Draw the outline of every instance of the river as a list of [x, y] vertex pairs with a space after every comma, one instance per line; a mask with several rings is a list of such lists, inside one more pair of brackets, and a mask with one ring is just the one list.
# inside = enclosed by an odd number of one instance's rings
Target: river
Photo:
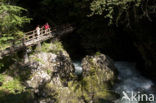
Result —
[[[150, 95], [148, 94], [152, 94], [154, 95], [155, 93], [153, 89], [152, 90], [152, 86], [155, 84], [150, 80], [145, 78], [146, 77], [141, 76], [139, 72], [137, 71], [135, 67], [135, 63], [126, 62], [122, 61], [119, 61], [115, 62], [115, 65], [119, 73], [118, 79], [121, 81], [115, 85], [115, 87], [114, 91], [118, 93], [119, 95], [120, 93], [121, 98], [115, 101], [115, 103], [140, 103], [137, 101], [130, 101], [126, 99], [122, 99], [123, 95], [123, 92], [128, 93], [126, 94], [130, 97], [132, 92], [137, 93], [139, 94], [137, 95], [141, 95], [141, 93], [144, 93]], [[76, 69], [76, 73], [81, 73], [82, 71], [81, 63], [77, 61], [73, 63], [75, 64], [74, 65]], [[149, 102], [152, 103], [156, 103], [156, 102]]]

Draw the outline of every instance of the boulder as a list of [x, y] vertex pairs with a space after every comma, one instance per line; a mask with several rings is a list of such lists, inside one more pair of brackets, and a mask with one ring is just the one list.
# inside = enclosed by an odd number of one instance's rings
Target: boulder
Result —
[[29, 59], [30, 57], [30, 63], [29, 67], [33, 70], [31, 70], [31, 74], [30, 78], [27, 82], [28, 86], [34, 88], [38, 88], [40, 85], [50, 81], [53, 75], [58, 75], [60, 76], [62, 80], [66, 81], [70, 80], [71, 75], [74, 73], [74, 67], [69, 57], [67, 56], [69, 55], [64, 55], [61, 51], [59, 55], [58, 55], [51, 53], [40, 52], [40, 53], [35, 54], [30, 56]]
[[89, 75], [90, 71], [95, 70], [99, 71], [98, 70], [104, 73], [105, 74], [102, 74], [106, 76], [102, 79], [105, 81], [108, 81], [116, 79], [115, 77], [117, 76], [117, 70], [115, 66], [114, 65], [113, 60], [109, 57], [103, 54], [96, 54], [98, 55], [91, 56], [87, 56], [82, 60], [83, 76], [85, 76]]
[[83, 67], [82, 76], [82, 84], [83, 94], [84, 100], [90, 103], [94, 102], [97, 103], [101, 101], [112, 101], [116, 99], [117, 99], [117, 95], [113, 89], [114, 84], [117, 79], [117, 70], [114, 65], [113, 61], [107, 56], [103, 54], [100, 54], [102, 53], [91, 56], [86, 56], [82, 61], [82, 69]]
[[[31, 88], [35, 98], [35, 103], [57, 103], [59, 100], [59, 103], [63, 103], [65, 102], [60, 102], [60, 100], [66, 100], [66, 94], [67, 96], [67, 97], [71, 97], [70, 95], [70, 91], [68, 88], [68, 81], [71, 81], [75, 71], [74, 66], [68, 54], [65, 50], [63, 50], [63, 49], [56, 52], [56, 49], [55, 52], [47, 52], [40, 51], [42, 52], [35, 53], [29, 56], [29, 60], [30, 60], [29, 64], [28, 69], [31, 69], [31, 73], [29, 78], [26, 82], [26, 83], [28, 87], [26, 88]], [[67, 103], [66, 101], [65, 103]], [[63, 99], [60, 99], [61, 98]]]

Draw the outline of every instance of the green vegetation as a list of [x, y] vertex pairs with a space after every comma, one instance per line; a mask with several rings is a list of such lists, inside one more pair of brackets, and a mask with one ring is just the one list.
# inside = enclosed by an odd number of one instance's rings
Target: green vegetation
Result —
[[118, 0], [93, 0], [91, 4], [90, 8], [92, 12], [90, 16], [95, 15], [104, 15], [104, 17], [109, 19], [109, 22], [110, 24], [115, 23], [118, 25], [119, 22], [120, 24], [120, 21], [128, 23], [127, 24], [127, 26], [130, 26], [131, 20], [131, 18], [134, 18], [135, 21], [137, 21], [142, 18], [144, 17], [148, 17], [146, 18], [150, 19], [149, 14], [149, 12], [154, 8], [150, 7], [152, 5], [149, 5], [150, 1], [142, 0], [122, 0], [124, 1]]
[[[155, 12], [156, 14], [156, 5], [155, 0], [37, 0], [36, 2], [32, 2], [32, 0], [0, 0], [0, 50], [3, 50], [7, 48], [11, 45], [13, 41], [17, 43], [19, 39], [23, 37], [23, 31], [27, 31], [33, 29], [38, 25], [42, 25], [48, 22], [53, 30], [54, 25], [69, 24], [74, 24], [75, 29], [73, 34], [69, 35], [70, 36], [66, 35], [62, 37], [67, 43], [62, 44], [61, 42], [57, 41], [53, 42], [52, 44], [48, 43], [43, 43], [41, 50], [43, 52], [51, 52], [57, 54], [65, 48], [67, 44], [72, 46], [67, 50], [73, 52], [73, 48], [78, 50], [77, 55], [81, 54], [83, 50], [86, 54], [93, 54], [100, 55], [100, 52], [104, 53], [117, 60], [128, 60], [138, 62], [140, 62], [141, 67], [140, 71], [148, 75], [152, 78], [156, 78], [156, 50], [155, 46], [156, 40], [154, 33], [155, 33], [156, 19]], [[20, 56], [23, 52], [21, 51], [10, 56], [6, 57], [0, 60], [0, 83], [2, 83], [2, 86], [0, 86], [0, 103], [11, 103], [13, 100], [16, 103], [23, 103], [26, 98], [30, 96], [30, 91], [26, 91], [24, 86], [22, 84], [26, 79], [30, 78], [31, 71], [27, 67], [23, 67], [23, 63]], [[85, 96], [84, 97], [86, 101], [91, 100], [90, 95], [92, 95], [96, 102], [101, 101], [97, 98], [109, 98], [112, 94], [109, 90], [109, 86], [113, 84], [113, 81], [108, 85], [104, 83], [102, 78], [104, 78], [105, 74], [93, 65], [89, 73], [90, 74], [85, 75], [86, 77], [79, 80], [72, 82], [67, 83], [75, 93], [81, 97]], [[37, 58], [33, 58], [36, 62], [44, 63], [43, 61]], [[46, 73], [50, 74], [52, 70], [47, 69]], [[60, 91], [58, 90], [59, 94], [67, 91], [68, 90]], [[113, 74], [112, 72], [108, 76], [109, 80]], [[20, 71], [15, 67], [22, 67]], [[73, 43], [78, 42], [78, 46]], [[92, 62], [93, 58], [88, 61]], [[70, 77], [74, 77], [71, 73]], [[64, 95], [62, 96], [66, 99], [66, 96]], [[30, 23], [31, 17], [33, 19]], [[74, 98], [74, 92], [72, 95]], [[67, 97], [69, 98], [70, 98], [69, 94]], [[77, 102], [75, 99], [73, 102]], [[6, 80], [9, 78], [11, 80]], [[19, 57], [18, 59], [17, 53]], [[27, 97], [24, 99], [22, 98]]]
[[41, 51], [46, 52], [50, 52], [51, 50], [50, 46], [51, 48], [51, 44], [49, 43], [45, 43], [45, 41], [42, 45], [42, 47]]
[[19, 80], [16, 79], [11, 81], [6, 82], [5, 80], [4, 84], [0, 87], [0, 91], [9, 91], [9, 93], [15, 93], [15, 91], [16, 91], [20, 92], [23, 91], [24, 87], [21, 85]]
[[45, 43], [45, 41], [42, 45], [41, 51], [44, 52], [50, 52], [58, 54], [60, 50], [61, 51], [64, 50], [62, 43], [59, 41], [57, 40], [52, 43]]
[[23, 24], [30, 22], [30, 19], [24, 16], [21, 16], [22, 12], [27, 10], [23, 8], [18, 6], [13, 5], [14, 3], [13, 1], [7, 0], [1, 0], [0, 3], [0, 50], [3, 49], [7, 48], [11, 43], [10, 44], [10, 40], [16, 39], [14, 40], [21, 38], [23, 36], [23, 32], [19, 29], [23, 26]]
[[45, 64], [43, 60], [39, 58], [35, 57], [32, 58], [32, 59], [37, 62], [42, 63], [40, 64]]
[[96, 54], [97, 56], [101, 54], [100, 52], [96, 52]]
[[15, 78], [12, 78], [11, 76], [4, 74], [0, 74], [0, 81], [2, 84], [0, 87], [0, 102], [3, 103], [26, 103], [27, 101], [31, 101], [32, 97], [31, 96], [31, 92], [25, 89], [25, 88], [21, 83], [21, 81]]
[[75, 81], [72, 81], [68, 83], [68, 87], [70, 87], [71, 91], [72, 91], [79, 97], [83, 97], [85, 101], [89, 102], [89, 101], [93, 100], [95, 102], [99, 100], [101, 97], [104, 100], [108, 100], [108, 101], [113, 99], [116, 98], [117, 95], [112, 91], [114, 90], [111, 90], [111, 85], [108, 83], [103, 81], [102, 79], [106, 77], [102, 77], [105, 76], [105, 75], [101, 73], [101, 74], [98, 73], [102, 71], [99, 71], [99, 72], [95, 70], [95, 68], [89, 71], [90, 72], [88, 76], [83, 77], [79, 80]]
[[0, 74], [0, 82], [4, 82], [5, 77], [4, 76], [3, 74]]
[[[22, 35], [21, 29], [26, 29], [35, 28], [36, 25], [43, 25], [46, 21], [50, 24], [52, 28], [56, 25], [64, 24], [68, 23], [70, 24], [74, 24], [77, 29], [75, 30], [73, 35], [75, 35], [80, 38], [72, 39], [75, 37], [68, 38], [67, 36], [66, 41], [69, 43], [64, 43], [64, 45], [71, 45], [70, 49], [74, 48], [78, 48], [77, 45], [74, 45], [75, 41], [79, 42], [79, 45], [87, 54], [94, 53], [97, 51], [99, 51], [111, 56], [112, 58], [119, 59], [126, 59], [124, 58], [132, 59], [137, 56], [138, 59], [134, 59], [137, 61], [143, 60], [145, 66], [143, 67], [155, 68], [155, 53], [156, 49], [152, 46], [155, 45], [155, 38], [153, 32], [155, 32], [154, 28], [156, 23], [155, 20], [156, 16], [155, 15], [155, 5], [156, 5], [154, 0], [93, 0], [85, 0], [81, 1], [65, 0], [38, 0], [37, 2], [33, 2], [33, 4], [31, 0], [15, 0], [14, 2], [9, 0], [2, 0], [0, 3], [0, 18], [0, 36], [1, 34], [0, 43], [0, 50], [4, 49], [11, 45], [10, 40], [20, 38]], [[33, 18], [32, 22], [24, 28], [22, 28], [23, 25], [31, 20], [26, 17], [22, 14], [26, 14], [26, 16]], [[47, 47], [50, 45], [46, 45], [43, 47], [43, 51], [48, 51]], [[24, 12], [28, 11], [28, 15]], [[70, 50], [68, 51], [75, 52]]]

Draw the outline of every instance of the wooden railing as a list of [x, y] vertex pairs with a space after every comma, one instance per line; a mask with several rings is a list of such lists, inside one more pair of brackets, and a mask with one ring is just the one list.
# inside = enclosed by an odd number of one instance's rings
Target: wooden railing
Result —
[[50, 28], [46, 30], [43, 28], [40, 29], [40, 35], [37, 35], [37, 31], [35, 30], [24, 33], [24, 37], [20, 39], [16, 40], [16, 43], [15, 41], [11, 41], [14, 42], [11, 44], [16, 45], [20, 45], [29, 46], [35, 44], [36, 42], [43, 41], [46, 39], [56, 36], [58, 36], [62, 34], [70, 32], [73, 28], [71, 25], [61, 25], [63, 26], [59, 26], [53, 27], [52, 31], [51, 28]]
[[34, 45], [38, 43], [39, 42], [41, 42], [54, 37], [58, 37], [60, 35], [71, 32], [72, 30], [73, 32], [73, 27], [70, 25], [61, 25], [63, 26], [59, 26], [53, 27], [51, 31], [51, 28], [50, 28], [46, 30], [43, 28], [40, 29], [40, 35], [37, 35], [37, 34], [36, 30], [30, 31], [25, 33], [23, 37], [23, 38], [10, 41], [12, 44], [13, 45], [9, 47], [4, 50], [0, 51], [0, 58], [1, 58], [6, 55], [19, 50], [24, 47], [26, 47]]
[[23, 44], [26, 46], [28, 46], [39, 41], [43, 40], [48, 37], [52, 37], [53, 36], [51, 31], [50, 28], [45, 30], [43, 29], [40, 30], [40, 34], [38, 35], [36, 31], [37, 30], [35, 30], [31, 32], [26, 33], [24, 36], [23, 40]]

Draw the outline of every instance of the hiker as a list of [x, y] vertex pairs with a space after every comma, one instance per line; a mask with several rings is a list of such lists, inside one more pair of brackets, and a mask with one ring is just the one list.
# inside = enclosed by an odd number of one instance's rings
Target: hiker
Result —
[[46, 35], [47, 34], [48, 30], [50, 27], [48, 23], [47, 22], [44, 26], [45, 30]]
[[40, 30], [39, 24], [36, 28], [37, 37], [39, 40]]

